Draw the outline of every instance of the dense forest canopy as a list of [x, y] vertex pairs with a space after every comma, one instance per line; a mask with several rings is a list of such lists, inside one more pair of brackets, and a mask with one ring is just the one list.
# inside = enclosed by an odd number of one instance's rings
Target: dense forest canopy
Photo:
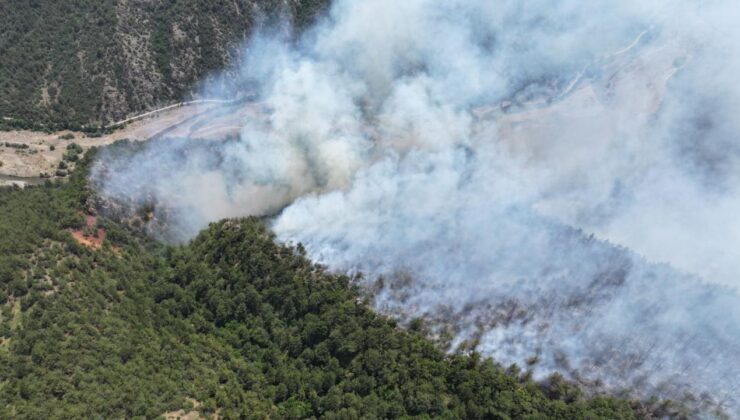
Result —
[[123, 118], [131, 113], [178, 101], [193, 94], [199, 80], [213, 71], [221, 69], [236, 58], [239, 48], [256, 25], [276, 19], [286, 19], [299, 29], [305, 26], [325, 9], [328, 0], [266, 1], [244, 0], [161, 0], [149, 1], [127, 0], [82, 0], [54, 1], [22, 0], [0, 2], [0, 13], [3, 23], [0, 28], [0, 117], [14, 120], [3, 120], [3, 126], [30, 128], [42, 124], [54, 128], [76, 128], [79, 124], [109, 122]]
[[[25, 188], [0, 186], [0, 418], [144, 418], [175, 417], [193, 411], [210, 418], [309, 418], [588, 419], [687, 418], [696, 414], [671, 401], [635, 401], [630, 395], [608, 396], [586, 391], [557, 374], [540, 383], [532, 380], [532, 366], [504, 366], [478, 353], [473, 342], [448, 354], [443, 338], [430, 338], [427, 321], [417, 317], [406, 324], [373, 311], [363, 284], [310, 261], [303, 246], [282, 245], [262, 220], [254, 217], [215, 222], [185, 245], [167, 245], [146, 234], [144, 226], [159, 215], [151, 207], [127, 208], [131, 203], [105, 203], [87, 182], [95, 149], [82, 158], [82, 147], [70, 142], [55, 174], [66, 179]], [[329, 0], [24, 0], [0, 3], [0, 129], [87, 130], [100, 137], [105, 125], [130, 115], [196, 96], [200, 85], [216, 72], [229, 77], [229, 65], [240, 59], [243, 42], [260, 26], [286, 21], [299, 33], [326, 10]], [[127, 152], [123, 142], [110, 150], [111, 154]], [[28, 144], [5, 143], [5, 148], [29, 148]]]
[[421, 323], [408, 330], [369, 310], [349, 277], [327, 273], [304, 257], [300, 247], [292, 248], [276, 243], [273, 235], [257, 218], [226, 220], [212, 225], [188, 245], [167, 246], [150, 239], [133, 229], [96, 214], [85, 177], [90, 159], [88, 155], [67, 183], [50, 183], [37, 187], [0, 189], [0, 284], [2, 299], [0, 362], [0, 404], [3, 418], [154, 418], [172, 411], [196, 409], [202, 416], [218, 413], [220, 418], [493, 418], [632, 419], [670, 409], [670, 405], [648, 407], [635, 402], [604, 396], [588, 397], [557, 376], [543, 385], [533, 382], [516, 367], [506, 369], [473, 353], [447, 355], [424, 336]]

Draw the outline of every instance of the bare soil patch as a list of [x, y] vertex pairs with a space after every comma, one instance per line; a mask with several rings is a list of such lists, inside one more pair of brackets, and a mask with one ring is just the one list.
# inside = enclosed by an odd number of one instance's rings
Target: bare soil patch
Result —
[[[163, 135], [175, 137], [190, 137], [202, 139], [222, 139], [228, 136], [235, 136], [240, 133], [244, 120], [251, 115], [259, 115], [262, 111], [259, 104], [251, 103], [230, 104], [206, 103], [179, 107], [164, 111], [130, 123], [112, 133], [96, 137], [80, 132], [62, 131], [51, 133], [28, 131], [0, 131], [0, 176], [27, 178], [45, 176], [56, 178], [57, 170], [69, 144], [75, 143], [82, 147], [83, 153], [93, 147], [105, 146], [120, 140], [145, 141], [153, 137]], [[24, 180], [11, 180], [18, 184]], [[1, 183], [8, 184], [10, 180], [6, 179]]]
[[106, 237], [106, 231], [102, 228], [96, 228], [97, 223], [97, 219], [95, 216], [85, 215], [85, 228], [78, 230], [70, 230], [70, 232], [74, 238], [78, 243], [91, 249], [95, 249], [96, 250], [101, 248]]

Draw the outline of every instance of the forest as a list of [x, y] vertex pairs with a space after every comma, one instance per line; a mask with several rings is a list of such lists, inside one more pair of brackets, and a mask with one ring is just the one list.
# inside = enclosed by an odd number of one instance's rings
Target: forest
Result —
[[301, 246], [280, 245], [263, 222], [255, 218], [231, 219], [213, 224], [188, 244], [173, 246], [156, 242], [137, 230], [98, 214], [86, 176], [94, 151], [87, 154], [67, 180], [34, 187], [0, 189], [0, 299], [3, 308], [0, 317], [0, 418], [157, 418], [176, 410], [197, 410], [200, 416], [224, 418], [339, 419], [380, 418], [555, 419], [636, 419], [677, 413], [670, 402], [643, 402], [585, 393], [558, 375], [538, 384], [517, 366], [505, 367], [472, 351], [447, 354], [423, 335], [423, 328], [405, 328], [392, 319], [373, 312], [349, 277], [329, 272], [306, 258]]
[[0, 31], [0, 129], [62, 130], [66, 129], [95, 131], [101, 126], [129, 115], [179, 101], [198, 94], [198, 81], [238, 59], [240, 48], [255, 28], [283, 18], [299, 31], [325, 10], [328, 0], [277, 1], [233, 0], [159, 0], [151, 1], [91, 0], [43, 1], [36, 0], [0, 1], [0, 15], [3, 19]]

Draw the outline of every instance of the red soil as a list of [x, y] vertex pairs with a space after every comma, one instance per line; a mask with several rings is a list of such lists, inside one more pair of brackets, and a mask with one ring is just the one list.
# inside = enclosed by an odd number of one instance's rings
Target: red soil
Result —
[[[84, 230], [70, 230], [73, 237], [82, 245], [92, 249], [100, 249], [106, 236], [106, 229], [98, 228], [95, 233], [94, 236], [86, 235]], [[85, 218], [85, 223], [87, 228], [92, 228], [96, 226], [97, 220], [96, 216], [86, 215]]]

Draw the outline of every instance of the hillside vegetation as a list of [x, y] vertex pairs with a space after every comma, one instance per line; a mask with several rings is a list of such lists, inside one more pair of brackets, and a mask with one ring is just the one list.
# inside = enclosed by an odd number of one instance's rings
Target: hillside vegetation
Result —
[[348, 277], [329, 274], [302, 256], [302, 250], [278, 244], [267, 228], [257, 219], [226, 220], [212, 225], [187, 246], [165, 246], [105, 218], [90, 216], [90, 193], [84, 177], [88, 157], [67, 182], [22, 189], [0, 188], [0, 284], [2, 299], [0, 362], [0, 418], [155, 418], [167, 412], [195, 409], [204, 417], [217, 413], [220, 418], [375, 418], [628, 419], [642, 417], [638, 404], [609, 397], [585, 398], [576, 388], [555, 377], [545, 386], [529, 381], [515, 369], [505, 369], [475, 353], [447, 355], [419, 333], [400, 328], [393, 320], [377, 315], [365, 305]]
[[188, 97], [196, 87], [196, 82], [216, 70], [222, 69], [236, 57], [238, 48], [258, 23], [286, 17], [298, 28], [305, 26], [326, 8], [328, 0], [72, 0], [59, 1], [19, 0], [0, 2], [0, 58], [0, 127], [11, 128], [76, 128], [83, 124], [98, 124], [119, 120], [132, 113], [146, 110]]

